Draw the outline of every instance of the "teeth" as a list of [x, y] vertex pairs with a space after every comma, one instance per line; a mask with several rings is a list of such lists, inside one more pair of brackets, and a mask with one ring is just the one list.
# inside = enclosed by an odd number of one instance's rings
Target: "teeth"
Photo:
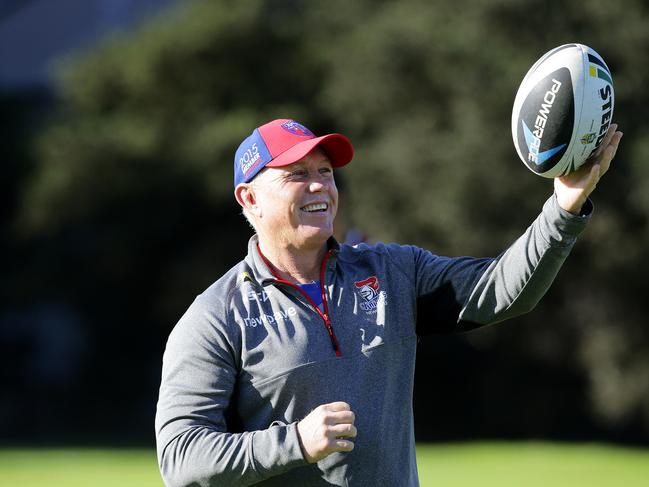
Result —
[[326, 203], [319, 203], [315, 204], [311, 204], [305, 206], [301, 209], [308, 212], [321, 211], [327, 210], [328, 206]]

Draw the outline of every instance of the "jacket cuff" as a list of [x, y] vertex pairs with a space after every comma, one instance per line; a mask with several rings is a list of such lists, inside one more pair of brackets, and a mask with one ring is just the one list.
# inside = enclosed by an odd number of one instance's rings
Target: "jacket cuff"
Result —
[[279, 424], [276, 421], [269, 429], [254, 432], [252, 444], [254, 460], [256, 465], [256, 468], [263, 477], [277, 475], [299, 466], [307, 465], [302, 452], [297, 431], [297, 422], [291, 423], [287, 425]]
[[587, 199], [580, 211], [579, 215], [574, 214], [563, 209], [559, 204], [555, 193], [544, 204], [542, 213], [548, 224], [552, 234], [553, 239], [560, 241], [564, 241], [565, 239], [572, 240], [570, 237], [576, 237], [584, 230], [594, 211], [594, 206], [591, 200]]

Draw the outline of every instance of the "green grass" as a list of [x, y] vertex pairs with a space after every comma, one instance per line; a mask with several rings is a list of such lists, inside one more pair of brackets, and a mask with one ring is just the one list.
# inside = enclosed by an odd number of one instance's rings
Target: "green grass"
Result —
[[[546, 487], [611, 487], [615, 486], [634, 487], [649, 486], [649, 449], [631, 449], [593, 444], [574, 445], [530, 442], [515, 443], [472, 443], [437, 445], [419, 444], [417, 449], [421, 485], [451, 487], [479, 486]], [[156, 464], [155, 453], [151, 450], [87, 449], [0, 449], [0, 486], [50, 486], [137, 487], [162, 486]]]
[[429, 445], [418, 445], [418, 462], [421, 486], [455, 486], [544, 487], [618, 487], [649, 487], [649, 449], [631, 449], [593, 444], [574, 445], [547, 443], [516, 443], [475, 443], [437, 446]]
[[37, 486], [60, 487], [159, 487], [163, 485], [158, 472], [154, 450], [101, 449], [0, 449], [0, 486], [33, 487]]

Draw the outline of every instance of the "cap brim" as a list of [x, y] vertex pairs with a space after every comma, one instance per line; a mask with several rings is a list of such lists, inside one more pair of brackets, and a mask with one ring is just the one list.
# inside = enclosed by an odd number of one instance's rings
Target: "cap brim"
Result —
[[345, 135], [334, 133], [307, 140], [296, 145], [287, 150], [276, 157], [265, 166], [270, 167], [280, 167], [292, 164], [303, 158], [316, 147], [319, 146], [323, 149], [332, 163], [332, 167], [337, 168], [344, 166], [352, 160], [354, 154], [354, 150], [350, 140]]

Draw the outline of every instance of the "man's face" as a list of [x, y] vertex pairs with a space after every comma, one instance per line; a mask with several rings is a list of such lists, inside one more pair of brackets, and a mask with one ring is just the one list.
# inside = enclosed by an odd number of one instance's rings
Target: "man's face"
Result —
[[260, 212], [257, 219], [258, 230], [266, 236], [276, 245], [297, 248], [320, 247], [333, 233], [333, 225], [338, 203], [338, 192], [335, 184], [331, 162], [323, 151], [317, 147], [302, 159], [290, 165], [276, 168], [267, 167], [254, 179], [253, 184]]

